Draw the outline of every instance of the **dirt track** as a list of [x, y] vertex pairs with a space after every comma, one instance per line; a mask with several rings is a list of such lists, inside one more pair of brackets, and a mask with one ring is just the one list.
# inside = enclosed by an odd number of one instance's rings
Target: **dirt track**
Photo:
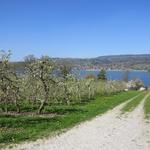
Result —
[[49, 139], [41, 140], [39, 140], [35, 142], [26, 143], [19, 145], [15, 146], [13, 150], [150, 150], [150, 124], [146, 123], [144, 119], [143, 109], [144, 99], [137, 108], [133, 111], [128, 114], [124, 115], [121, 115], [120, 109], [126, 104], [122, 104], [112, 110], [101, 116], [99, 116], [92, 120], [84, 123], [71, 129], [65, 133], [64, 133], [59, 136], [54, 137]]

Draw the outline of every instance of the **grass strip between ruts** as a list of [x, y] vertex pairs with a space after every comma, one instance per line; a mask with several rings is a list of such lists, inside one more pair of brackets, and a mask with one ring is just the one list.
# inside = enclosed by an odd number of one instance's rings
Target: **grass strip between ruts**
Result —
[[122, 113], [129, 112], [133, 111], [139, 104], [144, 98], [147, 93], [148, 92], [143, 91], [145, 92], [143, 92], [134, 98], [125, 105], [122, 109]]

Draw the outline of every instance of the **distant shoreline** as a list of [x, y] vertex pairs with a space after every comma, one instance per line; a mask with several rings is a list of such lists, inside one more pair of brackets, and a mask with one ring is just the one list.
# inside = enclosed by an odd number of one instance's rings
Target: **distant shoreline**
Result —
[[[150, 72], [147, 70], [134, 70], [130, 69], [130, 70], [116, 69], [108, 69], [105, 71], [121, 71], [119, 72], [127, 71], [131, 72], [129, 71], [136, 72]], [[100, 69], [82, 69], [80, 70], [91, 71], [100, 71]]]

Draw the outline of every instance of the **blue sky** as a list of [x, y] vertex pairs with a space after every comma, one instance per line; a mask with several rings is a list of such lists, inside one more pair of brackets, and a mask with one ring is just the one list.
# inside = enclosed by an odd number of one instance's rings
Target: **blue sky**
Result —
[[25, 56], [29, 54], [33, 54], [38, 57], [42, 55], [48, 55], [52, 57], [76, 57], [87, 58], [105, 55], [124, 54], [133, 54], [150, 53], [150, 0], [0, 0], [0, 49], [6, 50], [11, 49], [13, 53], [12, 60], [21, 60]]

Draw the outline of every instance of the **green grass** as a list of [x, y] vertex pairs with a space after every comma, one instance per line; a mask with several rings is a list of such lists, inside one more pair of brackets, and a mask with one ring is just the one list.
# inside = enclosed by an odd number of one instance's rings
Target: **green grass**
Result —
[[34, 140], [38, 138], [45, 137], [61, 132], [64, 129], [70, 128], [79, 123], [83, 121], [88, 120], [96, 116], [97, 115], [104, 113], [110, 109], [114, 108], [114, 107], [123, 102], [133, 97], [139, 93], [138, 91], [131, 91], [127, 92], [123, 92], [115, 95], [105, 96], [98, 96], [93, 100], [92, 101], [85, 104], [76, 105], [68, 106], [50, 106], [52, 107], [46, 110], [53, 113], [57, 113], [60, 114], [52, 118], [33, 117], [25, 116], [18, 116], [0, 115], [0, 146], [13, 143], [16, 143], [27, 140]]
[[150, 97], [149, 95], [144, 104], [144, 108], [145, 116], [147, 119], [150, 119]]
[[138, 96], [134, 98], [125, 105], [122, 110], [122, 113], [129, 112], [133, 111], [143, 99], [147, 93], [148, 92], [144, 92], [138, 95]]

